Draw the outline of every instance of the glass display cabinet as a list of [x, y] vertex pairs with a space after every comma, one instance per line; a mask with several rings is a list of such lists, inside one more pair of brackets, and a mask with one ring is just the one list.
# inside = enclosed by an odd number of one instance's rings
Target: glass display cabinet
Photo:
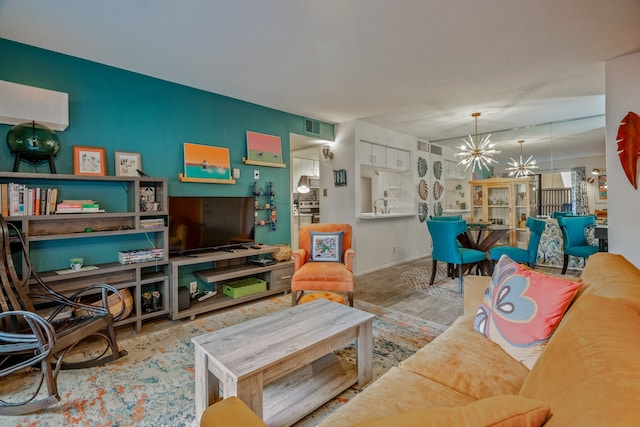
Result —
[[500, 225], [509, 226], [510, 230], [498, 244], [504, 244], [526, 248], [528, 243], [528, 230], [525, 225], [527, 216], [537, 216], [536, 195], [536, 182], [534, 177], [526, 178], [494, 178], [469, 182], [471, 190], [471, 222], [482, 222]]

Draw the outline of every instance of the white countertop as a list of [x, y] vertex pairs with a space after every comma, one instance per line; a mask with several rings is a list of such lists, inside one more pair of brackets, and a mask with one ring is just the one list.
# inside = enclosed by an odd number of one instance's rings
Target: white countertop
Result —
[[462, 210], [449, 209], [445, 209], [443, 212], [443, 213], [448, 214], [455, 214], [470, 213], [470, 209]]
[[361, 220], [378, 220], [396, 218], [403, 218], [415, 216], [418, 214], [414, 213], [392, 213], [382, 214], [364, 213], [360, 213], [358, 218]]

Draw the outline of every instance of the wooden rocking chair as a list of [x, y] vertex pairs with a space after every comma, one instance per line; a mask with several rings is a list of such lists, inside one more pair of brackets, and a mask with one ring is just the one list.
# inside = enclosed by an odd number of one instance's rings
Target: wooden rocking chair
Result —
[[[26, 251], [26, 246], [19, 231], [12, 225], [16, 233], [10, 233], [7, 222], [0, 215], [0, 381], [9, 381], [5, 377], [27, 367], [39, 365], [42, 377], [37, 388], [31, 396], [18, 402], [0, 400], [0, 415], [21, 415], [42, 409], [60, 401], [57, 385], [57, 376], [61, 369], [77, 369], [101, 365], [126, 355], [126, 351], [118, 350], [113, 324], [124, 312], [124, 303], [122, 311], [114, 316], [109, 312], [107, 300], [110, 295], [115, 295], [122, 300], [118, 291], [111, 286], [102, 284], [80, 290], [68, 297], [57, 293], [46, 285], [33, 270]], [[97, 336], [106, 342], [106, 348], [93, 359], [63, 363], [63, 358], [80, 342], [89, 336]], [[21, 277], [15, 268], [11, 251], [12, 238], [15, 244], [20, 244], [27, 271], [23, 271]], [[95, 297], [100, 295], [102, 307], [82, 302], [88, 297]], [[49, 394], [45, 397], [39, 397], [44, 382]], [[47, 314], [38, 313], [37, 308], [47, 308]]]

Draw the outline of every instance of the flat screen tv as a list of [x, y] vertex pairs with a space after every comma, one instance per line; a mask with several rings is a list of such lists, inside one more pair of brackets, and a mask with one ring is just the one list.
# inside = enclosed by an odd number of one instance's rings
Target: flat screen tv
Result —
[[171, 196], [169, 200], [170, 233], [169, 238], [170, 254], [185, 254], [245, 247], [254, 243], [254, 197], [209, 197]]

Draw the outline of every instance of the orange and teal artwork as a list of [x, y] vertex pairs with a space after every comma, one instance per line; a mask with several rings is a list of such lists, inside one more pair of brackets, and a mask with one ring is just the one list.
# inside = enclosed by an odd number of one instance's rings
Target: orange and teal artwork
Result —
[[283, 164], [281, 141], [280, 137], [258, 133], [257, 132], [247, 131], [247, 159], [251, 161], [277, 164], [279, 165]]
[[231, 180], [231, 175], [229, 149], [225, 148], [189, 143], [184, 143], [185, 177], [194, 178], [205, 178], [212, 179]]

